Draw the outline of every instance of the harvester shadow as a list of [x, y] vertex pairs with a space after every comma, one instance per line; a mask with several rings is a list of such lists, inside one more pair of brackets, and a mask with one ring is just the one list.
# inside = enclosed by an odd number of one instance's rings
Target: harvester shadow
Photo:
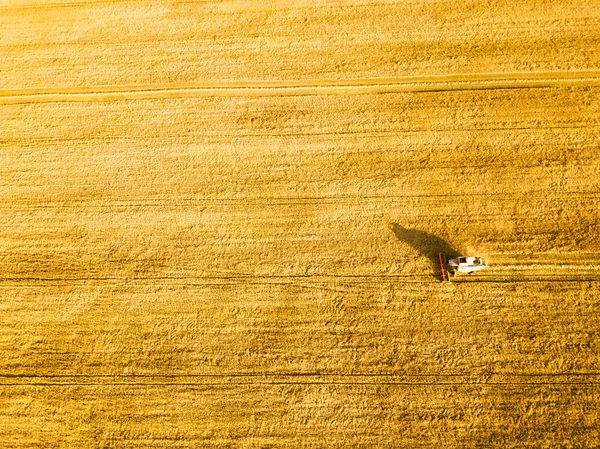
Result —
[[430, 262], [434, 276], [441, 279], [440, 264], [439, 265], [438, 253], [442, 253], [447, 259], [461, 256], [460, 252], [445, 240], [422, 230], [412, 229], [405, 228], [396, 223], [392, 223], [391, 228], [398, 240], [409, 245], [422, 255], [427, 257]]

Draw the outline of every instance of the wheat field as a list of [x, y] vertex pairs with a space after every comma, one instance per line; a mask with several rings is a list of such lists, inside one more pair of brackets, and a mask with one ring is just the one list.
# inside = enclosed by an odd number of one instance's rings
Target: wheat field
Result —
[[[463, 448], [594, 448], [600, 446], [600, 2], [578, 0], [405, 0], [259, 1], [129, 0], [65, 1], [1, 0], [0, 9], [0, 448]], [[441, 283], [435, 257], [438, 252], [485, 256], [490, 269]]]

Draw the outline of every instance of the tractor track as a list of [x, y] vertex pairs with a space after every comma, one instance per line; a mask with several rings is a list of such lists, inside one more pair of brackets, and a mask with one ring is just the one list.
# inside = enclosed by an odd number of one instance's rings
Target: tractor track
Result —
[[[0, 205], [0, 210], [11, 210], [74, 209], [136, 208], [180, 208], [254, 206], [283, 206], [333, 204], [343, 204], [381, 202], [389, 203], [416, 200], [439, 200], [470, 197], [475, 198], [493, 198], [498, 201], [512, 201], [526, 197], [547, 200], [565, 199], [583, 197], [589, 199], [600, 198], [600, 192], [592, 191], [555, 192], [549, 193], [547, 189], [518, 192], [490, 192], [430, 194], [382, 195], [343, 195], [321, 196], [301, 196], [295, 197], [285, 196], [234, 198], [205, 197], [174, 201], [154, 200], [137, 201], [133, 200], [110, 200], [81, 202], [77, 201], [6, 201]], [[457, 216], [463, 216], [465, 213], [458, 213]], [[506, 214], [513, 216], [513, 212]]]
[[[161, 5], [162, 3], [158, 0], [82, 0], [80, 1], [50, 2], [46, 3], [33, 3], [0, 5], [0, 10], [29, 10], [60, 8], [87, 8], [97, 6], [102, 7], [108, 5], [123, 5], [146, 6]], [[168, 4], [175, 5], [186, 4], [209, 5], [214, 4], [214, 1], [208, 0], [170, 0]], [[358, 5], [344, 5], [345, 8], [354, 8], [383, 6], [389, 6], [389, 3], [383, 2], [370, 2]], [[291, 7], [287, 5], [281, 8], [287, 10], [299, 10], [307, 7], [299, 6]], [[248, 2], [229, 2], [237, 4], [248, 7]], [[341, 6], [335, 5], [329, 6], [322, 6], [322, 8], [338, 8]], [[261, 6], [254, 6], [254, 9], [268, 9]], [[278, 2], [274, 2], [276, 7]]]
[[[0, 279], [0, 288], [27, 287], [101, 286], [141, 286], [145, 285], [154, 286], [160, 285], [169, 286], [204, 287], [238, 285], [291, 286], [303, 288], [326, 288], [338, 285], [365, 285], [372, 284], [376, 285], [405, 284], [440, 284], [439, 280], [433, 273], [415, 273], [411, 274], [373, 275], [283, 275], [279, 276], [271, 275], [243, 275], [179, 277], [166, 276], [94, 277], [8, 277]], [[451, 278], [451, 283], [488, 283], [497, 284], [514, 283], [563, 283], [600, 282], [600, 271], [585, 273], [573, 274], [561, 273], [557, 274], [535, 273], [528, 273], [524, 270], [510, 274], [479, 274], [470, 276], [462, 275]]]
[[438, 283], [431, 274], [398, 274], [396, 275], [283, 275], [279, 276], [273, 275], [230, 275], [180, 276], [176, 277], [168, 276], [96, 277], [65, 277], [61, 278], [45, 277], [13, 277], [0, 279], [0, 287], [31, 286], [100, 285], [120, 285], [127, 284], [138, 285], [143, 284], [154, 285], [158, 282], [163, 285], [206, 286], [245, 285], [265, 285], [318, 286], [336, 284], [376, 284], [396, 282], [409, 283]]
[[[121, 142], [144, 144], [151, 142], [186, 144], [197, 144], [208, 139], [224, 140], [237, 139], [299, 139], [316, 137], [338, 139], [342, 137], [358, 137], [362, 138], [383, 137], [392, 137], [416, 134], [439, 133], [451, 133], [455, 134], [464, 133], [512, 133], [516, 131], [525, 131], [529, 133], [536, 133], [552, 131], [577, 130], [583, 130], [587, 132], [600, 129], [600, 124], [592, 125], [551, 125], [529, 126], [452, 128], [425, 128], [385, 130], [356, 130], [301, 132], [255, 132], [251, 133], [245, 132], [234, 133], [206, 132], [191, 136], [184, 137], [175, 135], [160, 137], [156, 136], [126, 135], [79, 137], [30, 137], [6, 139], [0, 139], [0, 145], [6, 145], [25, 144], [49, 145], [65, 143], [88, 143], [92, 144], [123, 143]], [[408, 148], [402, 148], [402, 152], [418, 152], [422, 150]]]
[[[108, 5], [121, 6], [119, 5], [147, 6], [160, 5], [161, 2], [154, 0], [145, 0], [141, 1], [137, 0], [92, 0], [88, 1], [72, 1], [58, 2], [5, 5], [0, 6], [0, 10], [18, 10], [35, 10], [61, 8], [86, 8], [98, 6], [102, 7]], [[209, 4], [212, 2], [208, 0], [170, 0], [171, 4]]]
[[67, 375], [0, 374], [0, 387], [33, 387], [46, 386], [61, 387], [83, 386], [96, 387], [101, 386], [154, 387], [213, 387], [217, 386], [230, 387], [277, 385], [285, 386], [290, 385], [372, 386], [425, 387], [466, 386], [517, 388], [532, 386], [600, 386], [600, 373], [551, 373], [547, 374], [529, 373], [487, 374], [427, 374], [421, 375], [376, 373], [370, 374], [300, 373], [224, 373], [211, 374], [175, 374], [113, 375]]
[[46, 103], [55, 102], [104, 102], [134, 100], [155, 100], [181, 98], [221, 97], [276, 97], [280, 96], [351, 95], [485, 90], [514, 89], [530, 89], [568, 87], [600, 87], [600, 71], [585, 71], [583, 72], [547, 72], [474, 74], [387, 78], [331, 80], [283, 81], [234, 81], [215, 83], [180, 83], [156, 85], [134, 85], [27, 89], [8, 89], [0, 90], [0, 104]]

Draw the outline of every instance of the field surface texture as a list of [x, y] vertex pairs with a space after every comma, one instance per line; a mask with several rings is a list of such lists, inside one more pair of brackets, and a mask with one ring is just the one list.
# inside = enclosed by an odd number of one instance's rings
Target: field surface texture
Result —
[[[142, 0], [55, 1], [1, 0], [0, 5], [0, 447], [4, 449], [59, 448], [94, 449], [149, 448], [600, 448], [600, 2], [585, 0], [230, 1]], [[437, 253], [483, 255], [491, 269], [440, 283]]]

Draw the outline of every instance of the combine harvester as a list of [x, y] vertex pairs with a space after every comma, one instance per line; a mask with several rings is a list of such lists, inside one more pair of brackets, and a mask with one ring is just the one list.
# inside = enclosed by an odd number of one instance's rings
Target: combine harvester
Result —
[[441, 277], [443, 282], [450, 282], [450, 275], [465, 274], [471, 274], [475, 272], [489, 268], [484, 259], [478, 256], [461, 256], [447, 260], [445, 256], [441, 253], [438, 253], [438, 257], [440, 266]]

